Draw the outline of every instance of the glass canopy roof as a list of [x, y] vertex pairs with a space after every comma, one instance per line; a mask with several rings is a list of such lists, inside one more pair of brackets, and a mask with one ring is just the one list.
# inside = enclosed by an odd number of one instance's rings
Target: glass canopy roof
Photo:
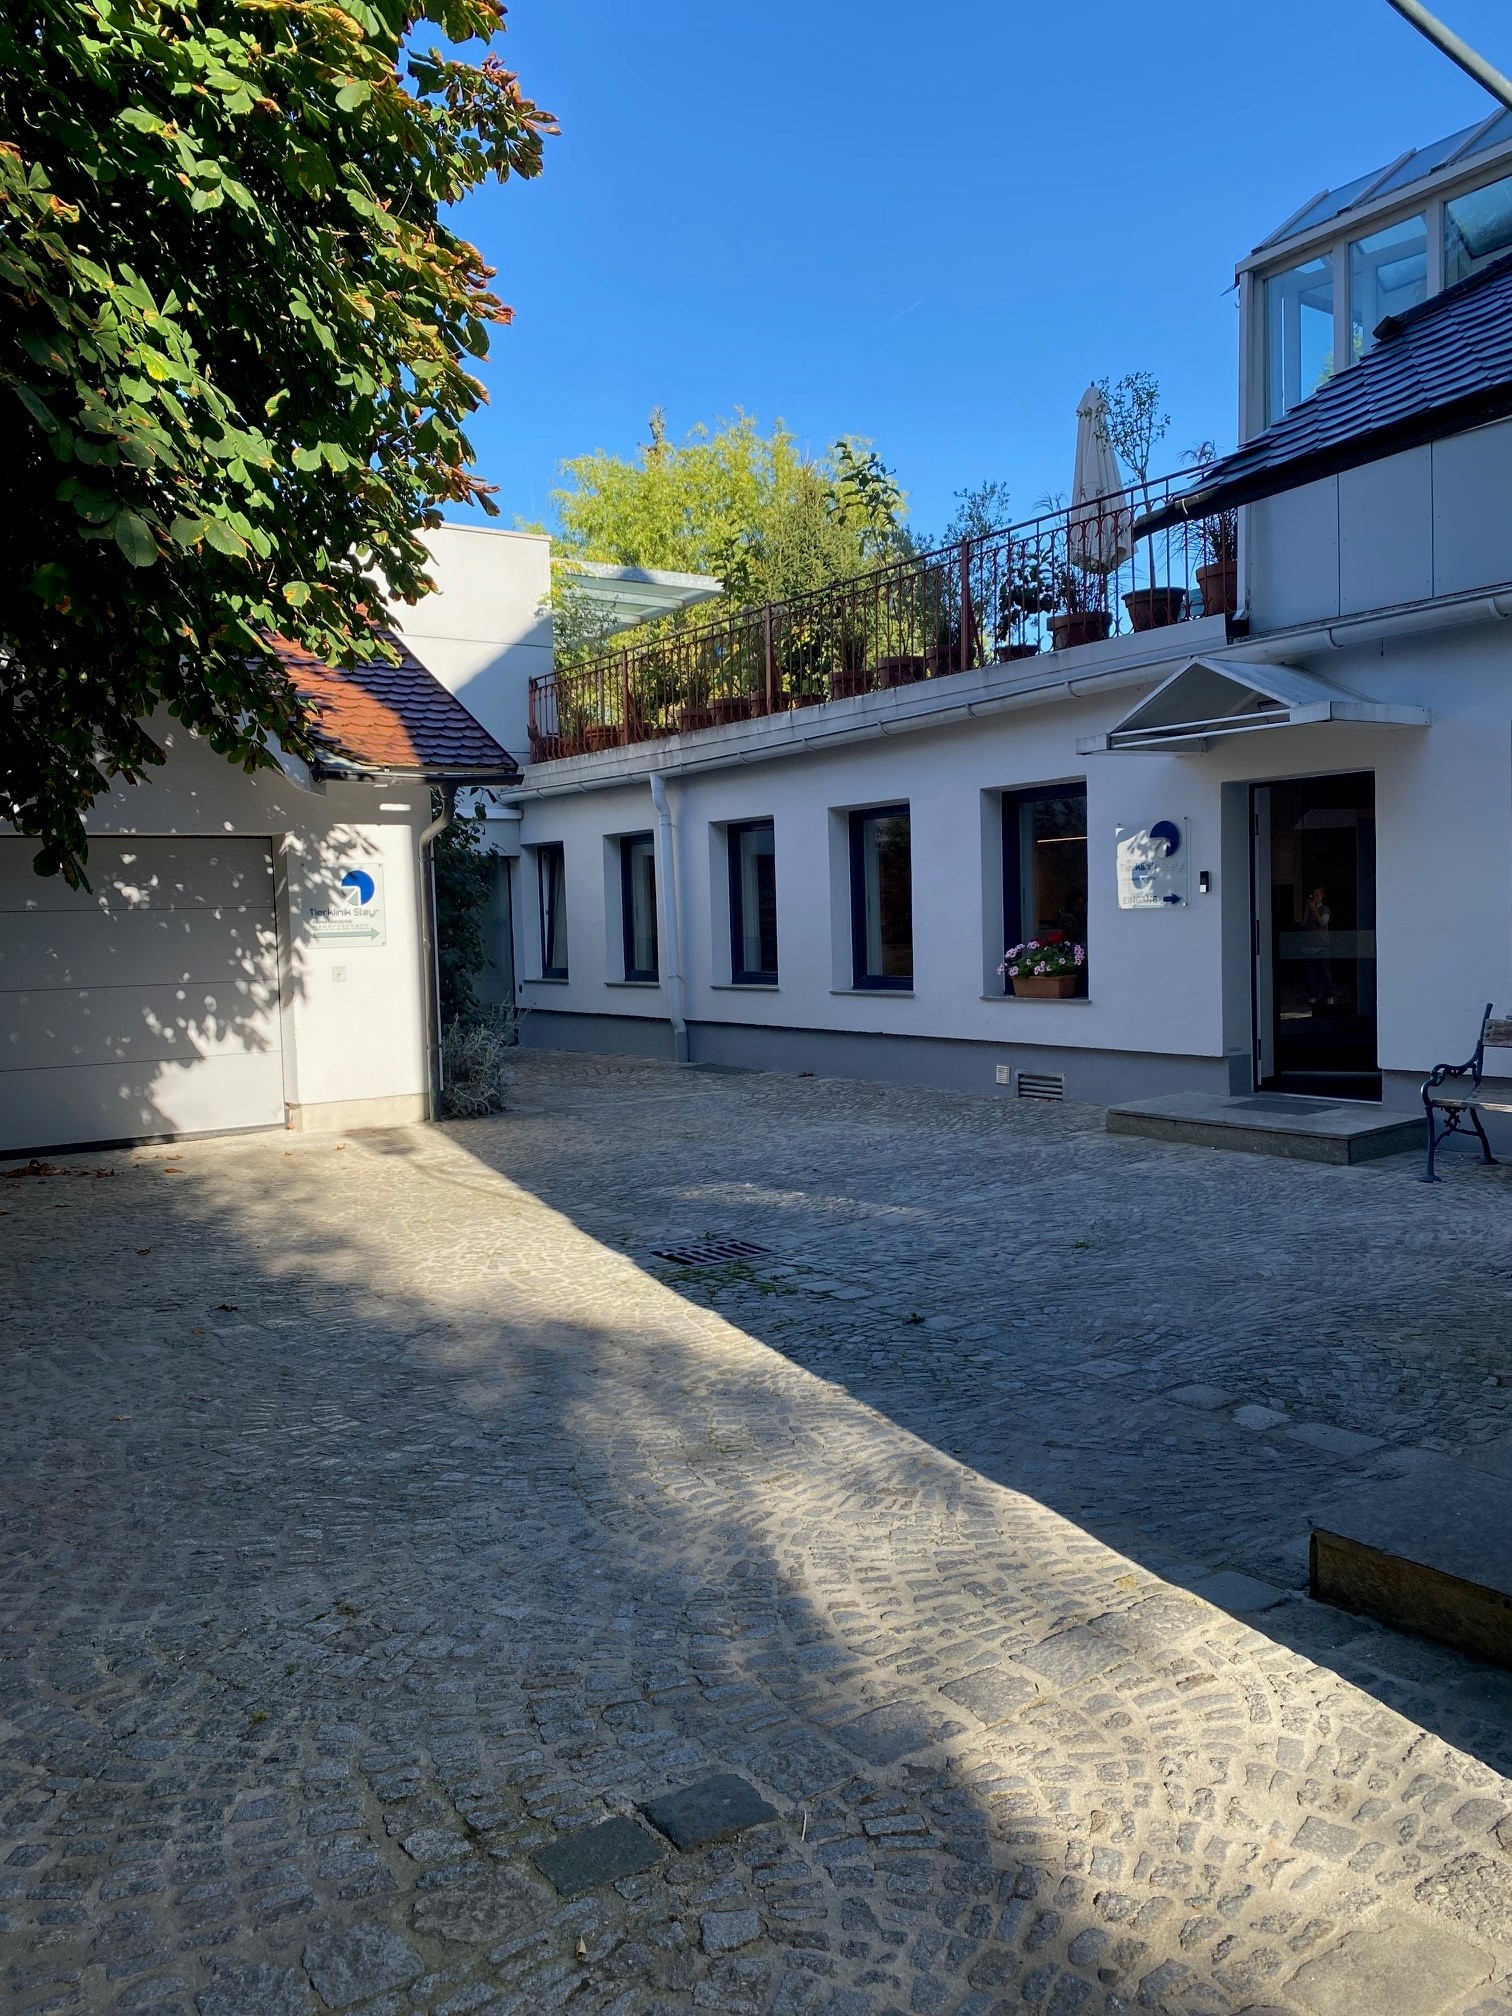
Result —
[[1315, 197], [1304, 209], [1290, 217], [1254, 249], [1260, 251], [1311, 230], [1369, 200], [1406, 190], [1441, 168], [1462, 161], [1467, 161], [1512, 139], [1512, 110], [1503, 110], [1436, 143], [1410, 151], [1373, 172]]

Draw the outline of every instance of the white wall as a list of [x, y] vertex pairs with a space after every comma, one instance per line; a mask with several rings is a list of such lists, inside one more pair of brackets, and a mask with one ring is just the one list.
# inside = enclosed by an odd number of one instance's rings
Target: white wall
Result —
[[446, 525], [424, 535], [438, 591], [412, 607], [395, 605], [394, 617], [412, 651], [522, 765], [528, 760], [528, 681], [551, 670], [550, 541], [544, 536], [479, 526]]
[[[158, 720], [153, 729], [169, 760], [138, 786], [119, 784], [96, 802], [87, 822], [92, 835], [263, 835], [271, 840], [278, 890], [285, 1098], [303, 1125], [423, 1118], [426, 1083], [417, 834], [429, 819], [429, 794], [423, 787], [329, 783], [322, 792], [304, 791], [277, 771], [246, 776], [173, 721]], [[384, 942], [334, 945], [314, 942], [304, 917], [349, 868], [380, 866], [385, 914]], [[185, 1032], [192, 1049], [208, 1036], [191, 1028]]]
[[1253, 626], [1265, 630], [1321, 621], [1512, 582], [1512, 422], [1502, 422], [1316, 482], [1248, 507], [1249, 597]]
[[[1135, 701], [1127, 691], [668, 782], [677, 828], [688, 1019], [1220, 1059], [1224, 1054], [1223, 915], [1249, 920], [1248, 874], [1223, 873], [1222, 785], [1358, 769], [1375, 772], [1377, 793], [1380, 1062], [1386, 1070], [1417, 1071], [1467, 1050], [1485, 1000], [1512, 1005], [1512, 627], [1491, 626], [1297, 662], [1351, 689], [1432, 709], [1429, 729], [1326, 726], [1248, 734], [1196, 755], [1075, 755], [1076, 738], [1107, 730]], [[666, 1017], [666, 989], [609, 985], [615, 892], [606, 886], [604, 835], [655, 827], [648, 788], [631, 786], [526, 802], [518, 929], [525, 1004], [592, 1015]], [[984, 998], [984, 976], [1000, 957], [996, 793], [1081, 777], [1088, 787], [1090, 999], [1084, 1002]], [[915, 982], [912, 994], [848, 993], [836, 948], [848, 906], [843, 848], [833, 846], [836, 809], [897, 801], [911, 803]], [[761, 816], [775, 819], [780, 984], [775, 991], [729, 988], [723, 857], [710, 825]], [[1186, 909], [1119, 911], [1115, 875], [1115, 828], [1164, 818], [1189, 821], [1191, 898]], [[547, 839], [566, 845], [570, 977], [566, 983], [541, 983], [533, 846]], [[1230, 1003], [1229, 1034], [1249, 1025], [1248, 1002]], [[1211, 875], [1212, 894], [1198, 894], [1198, 871]]]

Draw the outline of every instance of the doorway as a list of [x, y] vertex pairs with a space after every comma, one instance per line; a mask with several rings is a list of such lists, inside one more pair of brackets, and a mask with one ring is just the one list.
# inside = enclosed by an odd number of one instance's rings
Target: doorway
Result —
[[1377, 1051], [1376, 871], [1374, 778], [1369, 772], [1278, 781], [1252, 787], [1256, 1085], [1263, 1090], [1324, 1097], [1380, 1100], [1381, 1082]]

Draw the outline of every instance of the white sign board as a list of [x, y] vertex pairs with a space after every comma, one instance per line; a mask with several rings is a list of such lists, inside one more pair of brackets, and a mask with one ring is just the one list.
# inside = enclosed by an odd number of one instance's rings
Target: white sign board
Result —
[[327, 901], [307, 901], [302, 915], [308, 936], [320, 944], [339, 944], [356, 947], [386, 943], [386, 930], [382, 870], [379, 864], [353, 866], [341, 874]]
[[1147, 827], [1133, 828], [1120, 825], [1117, 830], [1117, 864], [1118, 902], [1121, 909], [1180, 907], [1189, 901], [1187, 821], [1160, 820]]

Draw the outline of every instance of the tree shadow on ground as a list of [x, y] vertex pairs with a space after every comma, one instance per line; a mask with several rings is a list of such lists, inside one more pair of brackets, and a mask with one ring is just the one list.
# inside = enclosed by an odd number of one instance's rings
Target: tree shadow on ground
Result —
[[[1022, 1493], [1000, 1488], [697, 1305], [571, 1222], [573, 1214], [431, 1133], [349, 1140], [199, 1144], [11, 1187], [9, 1241], [26, 1265], [8, 1337], [7, 1816], [25, 1849], [10, 1966], [17, 2003], [83, 1993], [88, 2007], [224, 2012], [311, 2007], [304, 1962], [354, 1925], [388, 1930], [342, 1952], [352, 2001], [401, 1987], [424, 2009], [754, 2010], [768, 2016], [904, 2011], [1235, 2011], [1341, 1953], [1361, 1912], [1447, 1880], [1493, 1821], [1493, 1780], [1318, 1670], [1165, 1584]], [[766, 1828], [563, 1903], [533, 1870], [540, 1845], [711, 1770], [743, 1773], [779, 1812]], [[1423, 1936], [1487, 1976], [1476, 1941], [1422, 1918]]]
[[[1512, 1237], [1503, 1172], [1452, 1166], [1453, 1185], [1424, 1193], [1414, 1160], [1343, 1170], [1106, 1138], [1097, 1108], [1031, 1109], [868, 1085], [671, 1073], [664, 1067], [531, 1059], [520, 1113], [458, 1134], [472, 1153], [532, 1188], [596, 1236], [624, 1245], [678, 1288], [993, 1482], [1024, 1492], [1164, 1578], [1235, 1602], [1250, 1623], [1505, 1773], [1512, 1770], [1512, 1674], [1307, 1599], [1307, 1543], [1312, 1517], [1355, 1487], [1410, 1472], [1430, 1452], [1512, 1448], [1512, 1408], [1504, 1407], [1506, 1292]], [[708, 1270], [662, 1266], [651, 1250], [714, 1232], [766, 1245], [771, 1255]], [[1258, 1430], [1234, 1420], [1239, 1408], [1266, 1410]], [[614, 1097], [626, 1100], [622, 1123], [605, 1124]]]

